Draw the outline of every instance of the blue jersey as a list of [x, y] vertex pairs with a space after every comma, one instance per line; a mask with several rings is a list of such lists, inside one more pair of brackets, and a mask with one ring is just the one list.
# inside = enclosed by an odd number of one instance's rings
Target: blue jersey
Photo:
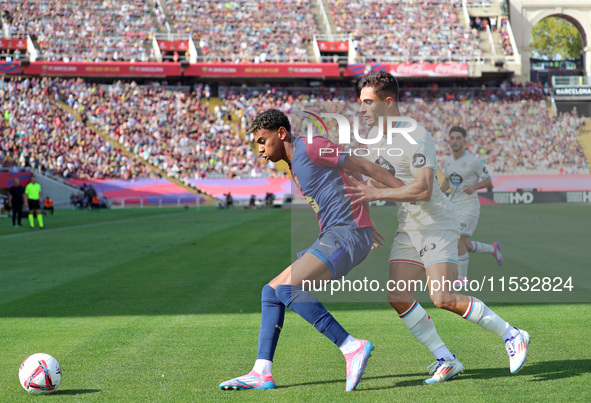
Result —
[[306, 143], [308, 138], [292, 137], [293, 152], [290, 167], [293, 179], [315, 212], [319, 222], [320, 230], [324, 231], [335, 226], [343, 226], [354, 229], [372, 226], [369, 214], [362, 203], [351, 205], [349, 198], [345, 197], [346, 193], [344, 186], [349, 183], [342, 167], [347, 154], [338, 154], [337, 150], [341, 151], [339, 147], [323, 137], [314, 137], [311, 144]]

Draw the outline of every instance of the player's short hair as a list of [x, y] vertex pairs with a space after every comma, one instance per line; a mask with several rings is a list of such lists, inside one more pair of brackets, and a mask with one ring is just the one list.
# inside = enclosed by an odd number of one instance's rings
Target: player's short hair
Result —
[[467, 131], [463, 128], [458, 126], [454, 126], [450, 129], [449, 134], [450, 136], [452, 132], [458, 132], [462, 134], [463, 138], [466, 138], [467, 136]]
[[258, 130], [263, 129], [273, 131], [277, 130], [281, 127], [284, 127], [289, 133], [291, 130], [291, 126], [288, 117], [282, 111], [275, 109], [270, 109], [261, 113], [256, 117], [248, 131], [248, 134], [252, 134]]
[[375, 92], [380, 98], [384, 99], [390, 95], [397, 103], [399, 98], [399, 86], [395, 77], [391, 74], [384, 71], [381, 71], [376, 73], [367, 75], [361, 79], [358, 85], [359, 89], [367, 87], [373, 88]]

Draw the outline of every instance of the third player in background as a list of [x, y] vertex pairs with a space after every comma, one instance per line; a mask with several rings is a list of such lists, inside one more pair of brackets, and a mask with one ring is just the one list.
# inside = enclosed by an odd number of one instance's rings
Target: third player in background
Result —
[[477, 194], [478, 190], [492, 186], [491, 178], [487, 169], [479, 158], [465, 151], [467, 132], [463, 127], [455, 126], [450, 129], [449, 136], [449, 144], [453, 154], [444, 159], [442, 170], [445, 178], [441, 186], [442, 193], [450, 189], [449, 198], [455, 205], [460, 222], [460, 239], [458, 243], [458, 281], [467, 282], [469, 258], [468, 252], [477, 253], [489, 253], [494, 255], [500, 267], [503, 263], [500, 242], [489, 244], [469, 240], [476, 229], [480, 213], [480, 204]]

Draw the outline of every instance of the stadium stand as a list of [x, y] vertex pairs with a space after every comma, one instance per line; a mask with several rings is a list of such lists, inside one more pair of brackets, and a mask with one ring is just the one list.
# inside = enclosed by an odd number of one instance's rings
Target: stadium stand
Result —
[[104, 178], [117, 177], [128, 178], [149, 176], [149, 171], [143, 166], [127, 158], [119, 153], [117, 148], [106, 142], [56, 105], [54, 96], [58, 93], [58, 88], [66, 88], [71, 82], [58, 79], [18, 79], [0, 80], [0, 96], [4, 101], [3, 117], [0, 121], [0, 130], [2, 134], [0, 145], [4, 158], [9, 165], [14, 164], [18, 167], [30, 167], [50, 172], [56, 175], [68, 178]]
[[162, 169], [167, 175], [185, 181], [207, 177], [268, 176], [274, 175], [251, 149], [251, 145], [232, 130], [226, 118], [227, 108], [222, 105], [210, 110], [206, 101], [188, 90], [138, 86], [134, 83], [120, 83], [110, 86], [103, 86], [91, 83], [79, 82], [66, 97], [69, 105], [82, 111], [115, 141], [122, 144], [140, 158]]
[[357, 52], [363, 61], [414, 63], [418, 62], [463, 62], [481, 60], [482, 52], [479, 45], [479, 36], [477, 30], [470, 30], [461, 25], [455, 12], [453, 2], [442, 0], [389, 0], [385, 1], [377, 0], [359, 1], [329, 0], [330, 8], [339, 33], [346, 34], [350, 33], [354, 36]]
[[178, 33], [192, 33], [203, 53], [205, 62], [309, 62], [307, 45], [317, 30], [308, 0], [267, 0], [257, 1], [247, 0], [195, 2], [191, 0], [166, 0], [165, 3]]
[[155, 54], [145, 42], [156, 29], [148, 4], [143, 0], [128, 0], [124, 2], [96, 0], [86, 0], [81, 2], [76, 0], [48, 1], [40, 0], [4, 0], [2, 5], [4, 14], [3, 18], [11, 35], [31, 35], [36, 38], [41, 49], [40, 60], [52, 61], [144, 61], [153, 60]]
[[[577, 141], [577, 134], [584, 121], [575, 111], [567, 114], [550, 114], [546, 106], [544, 93], [541, 87], [536, 85], [507, 85], [497, 88], [403, 88], [401, 92], [401, 111], [425, 125], [436, 138], [439, 160], [450, 153], [447, 141], [449, 128], [458, 125], [465, 127], [470, 135], [469, 144], [470, 152], [480, 155], [492, 173], [566, 173], [589, 172], [584, 155]], [[275, 87], [275, 91], [266, 91], [262, 88], [256, 89], [222, 89], [222, 94], [232, 112], [239, 115], [241, 130], [249, 126], [258, 111], [273, 107], [289, 112], [294, 102], [313, 100], [328, 101], [352, 100], [355, 95], [353, 90], [336, 95], [318, 90], [314, 96], [309, 93]]]
[[[357, 92], [350, 88], [295, 88], [276, 86], [272, 90], [264, 87], [220, 87], [222, 102], [206, 101], [203, 92], [191, 92], [189, 87], [140, 86], [134, 83], [98, 84], [79, 80], [14, 78], [0, 80], [0, 94], [5, 100], [1, 129], [3, 141], [1, 145], [2, 158], [23, 167], [29, 166], [46, 170], [63, 177], [85, 179], [155, 177], [146, 163], [156, 166], [169, 176], [187, 183], [201, 179], [242, 178], [281, 176], [272, 164], [266, 165], [243, 134], [260, 109], [277, 108], [289, 113], [293, 104], [306, 101], [355, 101]], [[402, 111], [425, 125], [437, 139], [439, 158], [449, 153], [446, 141], [449, 128], [454, 125], [465, 126], [470, 135], [469, 144], [471, 152], [479, 154], [494, 174], [589, 172], [584, 156], [576, 137], [585, 121], [576, 112], [553, 114], [549, 113], [542, 88], [534, 85], [505, 85], [497, 88], [467, 88], [403, 87], [401, 91]], [[97, 124], [112, 140], [107, 141], [85, 126], [84, 122]], [[59, 98], [81, 116], [81, 123], [57, 105]], [[127, 156], [117, 148], [124, 148], [132, 152], [135, 158]]]

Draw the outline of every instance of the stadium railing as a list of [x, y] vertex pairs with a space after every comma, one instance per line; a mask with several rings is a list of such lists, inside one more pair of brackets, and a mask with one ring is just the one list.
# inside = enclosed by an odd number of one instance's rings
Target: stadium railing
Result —
[[510, 40], [513, 51], [513, 55], [506, 56], [508, 60], [513, 59], [512, 61], [516, 63], [517, 64], [521, 64], [521, 57], [519, 53], [513, 33], [510, 21], [507, 21], [507, 26], [506, 28], [509, 35]]
[[564, 86], [568, 87], [583, 86], [591, 86], [591, 77], [587, 76], [557, 76], [553, 75], [551, 79], [552, 85], [554, 87], [560, 87]]
[[491, 51], [493, 58], [496, 58], [497, 56], [496, 48], [494, 44], [494, 42], [491, 31], [490, 26], [491, 25], [487, 25], [486, 27], [487, 35], [490, 47], [491, 47]]
[[195, 207], [199, 210], [203, 201], [201, 197], [196, 195], [188, 195], [184, 196], [180, 196], [176, 197], [172, 196], [166, 196], [162, 197], [156, 196], [138, 196], [124, 197], [108, 198], [108, 206], [113, 209], [132, 208], [153, 208], [176, 207]]
[[323, 21], [325, 28], [325, 33], [330, 36], [332, 35], [332, 31], [324, 5], [322, 0], [317, 0], [318, 5], [321, 13], [322, 15]]
[[467, 5], [467, 0], [462, 0], [462, 10], [466, 24], [470, 22], [469, 12], [468, 14]]
[[206, 63], [236, 63], [234, 64], [244, 63], [307, 63], [311, 62], [309, 55], [306, 53], [299, 57], [295, 56], [287, 56], [267, 55], [264, 62], [260, 62], [260, 56], [228, 55], [209, 55], [197, 56], [195, 62]]

